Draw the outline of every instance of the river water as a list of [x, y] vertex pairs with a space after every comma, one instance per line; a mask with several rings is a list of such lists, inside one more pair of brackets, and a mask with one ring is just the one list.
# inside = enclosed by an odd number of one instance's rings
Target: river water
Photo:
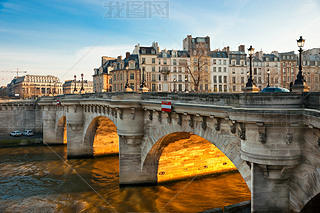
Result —
[[126, 187], [119, 187], [119, 161], [117, 156], [91, 159], [76, 159], [66, 160], [66, 146], [38, 146], [30, 147], [0, 148], [0, 212], [197, 212], [245, 201], [250, 199], [250, 192], [240, 174], [236, 172], [208, 176], [191, 181], [187, 180], [175, 182], [154, 186]]

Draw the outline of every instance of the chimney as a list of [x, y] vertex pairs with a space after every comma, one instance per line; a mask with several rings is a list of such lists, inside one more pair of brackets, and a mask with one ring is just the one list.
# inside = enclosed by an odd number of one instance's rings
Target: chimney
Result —
[[118, 56], [117, 61], [119, 64], [122, 60], [122, 56]]
[[126, 59], [129, 59], [130, 55], [130, 52], [126, 52]]
[[238, 51], [246, 52], [245, 51], [245, 45], [241, 45], [238, 47]]

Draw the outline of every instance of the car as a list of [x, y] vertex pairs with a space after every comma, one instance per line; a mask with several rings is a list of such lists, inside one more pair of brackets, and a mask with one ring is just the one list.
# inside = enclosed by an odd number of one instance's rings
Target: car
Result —
[[22, 131], [22, 135], [27, 136], [33, 136], [34, 134], [32, 130], [27, 130], [23, 132]]
[[290, 92], [288, 89], [279, 87], [268, 87], [264, 88], [261, 92]]
[[21, 132], [19, 131], [14, 131], [10, 133], [10, 136], [17, 137], [22, 136]]

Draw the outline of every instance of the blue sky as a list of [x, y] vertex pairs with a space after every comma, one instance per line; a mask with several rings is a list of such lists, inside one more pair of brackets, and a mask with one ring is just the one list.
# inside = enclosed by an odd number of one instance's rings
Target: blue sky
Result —
[[[102, 55], [112, 56], [125, 55], [126, 50], [131, 52], [136, 44], [149, 45], [156, 40], [162, 49], [182, 49], [182, 40], [186, 35], [201, 36], [209, 35], [211, 39], [211, 49], [222, 48], [229, 45], [235, 51], [240, 44], [251, 45], [257, 50], [268, 52], [275, 50], [284, 51], [297, 50], [296, 40], [302, 34], [306, 40], [305, 49], [320, 47], [320, 0], [267, 0], [202, 0], [197, 1], [179, 0], [163, 1], [162, 8], [168, 3], [168, 17], [163, 17], [163, 13], [155, 13], [149, 18], [138, 18], [126, 17], [126, 11], [138, 11], [127, 1], [91, 0], [30, 0], [26, 1], [10, 0], [0, 0], [0, 71], [21, 69], [26, 70], [31, 74], [55, 75], [64, 80], [71, 79], [74, 74], [79, 75], [84, 72], [86, 79], [92, 79], [93, 68], [100, 66]], [[110, 14], [110, 4], [128, 5], [122, 9], [122, 18], [117, 18], [115, 13]], [[13, 78], [14, 74], [0, 72], [0, 85], [5, 85]], [[137, 4], [149, 4], [150, 0], [138, 1]]]

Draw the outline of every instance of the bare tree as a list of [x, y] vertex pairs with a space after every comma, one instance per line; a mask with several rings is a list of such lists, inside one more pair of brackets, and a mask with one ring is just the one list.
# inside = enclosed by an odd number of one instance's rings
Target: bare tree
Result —
[[204, 75], [205, 71], [209, 71], [205, 69], [210, 63], [210, 59], [208, 59], [208, 51], [204, 46], [204, 45], [199, 44], [197, 47], [189, 51], [190, 57], [190, 65], [186, 64], [186, 72], [190, 74], [193, 86], [195, 92], [198, 92], [200, 84], [204, 82]]

